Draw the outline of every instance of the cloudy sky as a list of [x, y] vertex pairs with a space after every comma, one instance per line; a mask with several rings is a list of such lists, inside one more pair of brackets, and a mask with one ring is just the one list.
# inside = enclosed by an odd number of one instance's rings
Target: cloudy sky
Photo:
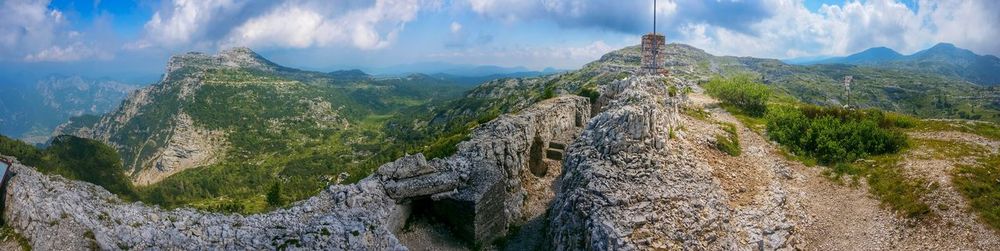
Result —
[[[189, 51], [213, 52], [233, 46], [247, 46], [280, 64], [315, 70], [386, 67], [395, 65], [429, 62], [572, 69], [596, 59], [606, 52], [637, 43], [640, 35], [652, 29], [652, 0], [193, 0], [155, 0], [139, 1], [117, 0], [0, 0], [0, 65], [7, 69], [2, 73], [40, 72], [70, 74], [83, 71], [97, 74], [160, 73], [169, 55]], [[868, 1], [796, 0], [659, 0], [657, 29], [667, 35], [668, 41], [691, 44], [714, 54], [779, 58], [793, 58], [850, 54], [874, 46], [886, 46], [907, 54], [929, 47], [939, 42], [949, 42], [981, 54], [1000, 55], [1000, 0], [872, 0]]]

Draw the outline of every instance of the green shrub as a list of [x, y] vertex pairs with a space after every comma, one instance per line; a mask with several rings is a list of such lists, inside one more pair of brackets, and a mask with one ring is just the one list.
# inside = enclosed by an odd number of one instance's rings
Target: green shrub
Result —
[[277, 182], [273, 183], [268, 192], [266, 196], [266, 200], [269, 205], [272, 206], [281, 206], [283, 203], [281, 188], [281, 184], [280, 182]]
[[598, 98], [600, 97], [600, 93], [595, 89], [594, 88], [584, 87], [586, 88], [581, 88], [578, 94], [580, 96], [587, 97], [590, 101], [592, 104], [597, 102]]
[[546, 87], [548, 88], [545, 88], [540, 98], [540, 100], [544, 100], [549, 99], [555, 97], [555, 95], [554, 88], [550, 87]]
[[884, 125], [882, 113], [870, 111], [854, 111], [838, 108], [824, 108], [812, 106], [798, 107], [772, 107], [765, 116], [767, 132], [769, 138], [783, 145], [793, 153], [811, 157], [824, 164], [849, 163], [857, 159], [873, 155], [896, 153], [907, 145], [907, 140], [905, 135], [894, 127]]
[[[920, 199], [927, 189], [923, 186], [924, 182], [907, 178], [899, 169], [897, 164], [899, 156], [891, 154], [900, 152], [908, 143], [906, 136], [898, 128], [915, 126], [916, 120], [905, 116], [873, 110], [852, 110], [834, 107], [803, 106], [799, 107], [785, 106], [773, 106], [768, 109], [765, 119], [768, 137], [782, 145], [789, 151], [808, 161], [815, 161], [830, 166], [830, 170], [836, 178], [842, 175], [854, 175], [866, 178], [871, 193], [880, 199], [883, 203], [905, 216], [915, 217], [927, 214], [930, 210], [928, 205]], [[854, 162], [855, 160], [874, 156], [871, 162]]]
[[771, 95], [771, 91], [768, 87], [753, 80], [752, 75], [743, 74], [728, 78], [716, 77], [712, 79], [707, 83], [703, 85], [709, 95], [717, 98], [725, 104], [731, 105], [752, 116], [760, 116], [764, 115], [767, 109], [767, 102]]
[[43, 154], [41, 150], [22, 141], [6, 137], [7, 136], [0, 135], [0, 154], [16, 157], [18, 161], [26, 165], [33, 166], [39, 166], [42, 162], [42, 156]]

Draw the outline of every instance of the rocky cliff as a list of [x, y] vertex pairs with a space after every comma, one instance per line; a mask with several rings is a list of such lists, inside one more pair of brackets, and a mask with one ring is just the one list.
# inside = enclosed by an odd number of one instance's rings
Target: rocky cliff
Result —
[[448, 224], [460, 235], [472, 242], [487, 243], [504, 235], [508, 227], [523, 224], [526, 218], [536, 218], [543, 212], [525, 210], [526, 200], [538, 195], [524, 184], [544, 176], [547, 167], [532, 161], [535, 157], [556, 158], [559, 145], [570, 141], [580, 132], [591, 105], [583, 97], [565, 96], [541, 102], [516, 114], [505, 115], [477, 128], [467, 141], [460, 143], [458, 152], [451, 157], [427, 161], [421, 154], [408, 156], [384, 165], [374, 174], [355, 184], [331, 186], [316, 196], [270, 213], [251, 215], [226, 215], [187, 209], [165, 210], [140, 203], [126, 203], [96, 185], [41, 174], [32, 168], [17, 164], [11, 169], [16, 175], [10, 180], [5, 197], [4, 219], [6, 224], [28, 239], [33, 247], [44, 250], [71, 247], [109, 249], [200, 249], [270, 249], [284, 247], [316, 249], [405, 249], [394, 233], [399, 231], [410, 214], [414, 201], [430, 202], [433, 214], [448, 215]]
[[167, 64], [167, 69], [161, 82], [134, 92], [128, 96], [121, 106], [92, 123], [68, 123], [57, 128], [55, 134], [67, 134], [99, 140], [116, 148], [122, 155], [125, 166], [138, 184], [147, 185], [170, 175], [189, 168], [210, 164], [221, 157], [225, 144], [225, 131], [207, 129], [194, 124], [191, 117], [178, 107], [171, 107], [188, 100], [205, 84], [203, 71], [211, 69], [229, 69], [248, 68], [263, 71], [272, 71], [277, 67], [245, 48], [235, 48], [213, 56], [197, 53], [189, 53], [171, 57]]

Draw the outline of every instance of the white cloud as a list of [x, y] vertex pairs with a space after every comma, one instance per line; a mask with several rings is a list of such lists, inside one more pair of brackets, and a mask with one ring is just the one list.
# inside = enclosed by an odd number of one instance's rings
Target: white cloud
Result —
[[455, 33], [459, 33], [462, 29], [462, 25], [460, 23], [456, 22], [452, 22], [450, 26], [450, 29], [453, 34]]
[[520, 45], [485, 47], [470, 47], [439, 53], [433, 53], [427, 56], [436, 60], [443, 60], [475, 64], [521, 66], [537, 68], [547, 67], [570, 68], [580, 67], [581, 63], [588, 62], [598, 59], [605, 54], [623, 46], [616, 46], [608, 45], [604, 40], [598, 40], [590, 43], [576, 46], [530, 46]]
[[229, 37], [229, 43], [238, 44], [256, 44], [279, 45], [300, 48], [308, 47], [314, 44], [318, 38], [316, 33], [324, 24], [324, 20], [323, 16], [311, 10], [300, 8], [296, 6], [285, 8], [280, 8], [264, 16], [251, 19], [234, 30]]
[[[508, 23], [537, 19], [553, 21], [561, 26], [576, 28], [581, 27], [606, 29], [624, 32], [637, 32], [651, 29], [652, 19], [652, 2], [635, 0], [621, 1], [567, 0], [467, 0], [468, 6], [474, 13]], [[664, 18], [674, 15], [678, 4], [672, 0], [667, 1], [660, 1], [657, 7], [659, 17]]]
[[219, 47], [242, 46], [306, 48], [311, 47], [337, 45], [347, 45], [362, 49], [377, 49], [386, 47], [393, 42], [406, 23], [414, 20], [421, 8], [441, 8], [440, 0], [379, 0], [357, 1], [292, 0], [276, 1], [253, 1], [211, 0], [203, 1], [173, 0], [171, 5], [156, 12], [151, 20], [146, 23], [145, 38], [131, 43], [126, 47], [138, 49], [158, 46], [167, 48], [182, 47]]
[[1000, 4], [992, 1], [918, 1], [918, 11], [912, 10], [903, 4], [892, 0], [875, 0], [863, 2], [848, 2], [842, 5], [824, 5], [816, 12], [809, 11], [800, 0], [771, 0], [764, 3], [774, 11], [774, 15], [751, 24], [749, 32], [742, 32], [702, 22], [690, 22], [679, 26], [680, 40], [717, 54], [783, 58], [823, 55], [843, 55], [857, 52], [871, 47], [884, 46], [908, 53], [924, 49], [938, 42], [951, 42], [960, 47], [968, 48], [978, 52], [996, 54], [1000, 53], [1000, 45], [993, 40], [1000, 34], [1000, 28], [995, 24], [1000, 23]]
[[84, 45], [83, 43], [78, 42], [70, 45], [62, 46], [54, 45], [50, 47], [33, 54], [26, 55], [23, 59], [29, 62], [41, 62], [45, 61], [52, 62], [61, 62], [76, 61], [86, 59], [100, 59], [105, 60], [113, 58], [113, 55], [107, 52], [97, 49], [93, 46]]
[[146, 38], [133, 44], [138, 48], [144, 48], [156, 44], [168, 47], [189, 44], [195, 39], [200, 39], [208, 29], [213, 22], [219, 22], [236, 14], [243, 7], [245, 2], [238, 2], [231, 0], [174, 0], [160, 10], [155, 12], [149, 21], [145, 24]]
[[61, 11], [48, 8], [49, 0], [7, 0], [0, 2], [0, 59], [34, 61], [73, 61], [88, 58], [99, 54], [104, 58], [110, 57], [108, 53], [100, 51], [95, 47], [80, 42], [86, 35], [82, 33], [71, 29], [65, 16]]

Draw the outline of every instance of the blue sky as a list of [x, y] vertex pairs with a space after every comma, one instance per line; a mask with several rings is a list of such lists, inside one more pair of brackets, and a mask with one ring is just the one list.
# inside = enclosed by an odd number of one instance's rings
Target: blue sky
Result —
[[[118, 0], [0, 0], [0, 63], [3, 75], [60, 73], [70, 75], [82, 73], [116, 76], [125, 75], [160, 74], [169, 55], [189, 51], [213, 52], [233, 46], [247, 46], [280, 64], [314, 70], [357, 68], [370, 69], [422, 62], [510, 66], [523, 66], [534, 70], [549, 67], [572, 69], [596, 59], [609, 51], [638, 43], [638, 36], [652, 29], [651, 0], [277, 0], [257, 1], [235, 0], [156, 0], [140, 1]], [[1000, 0], [873, 0], [869, 1], [801, 0], [659, 0], [658, 29], [667, 35], [668, 41], [694, 45], [716, 55], [726, 55], [786, 58], [845, 55], [881, 45], [907, 54], [941, 42], [949, 42], [981, 54], [1000, 55]]]

